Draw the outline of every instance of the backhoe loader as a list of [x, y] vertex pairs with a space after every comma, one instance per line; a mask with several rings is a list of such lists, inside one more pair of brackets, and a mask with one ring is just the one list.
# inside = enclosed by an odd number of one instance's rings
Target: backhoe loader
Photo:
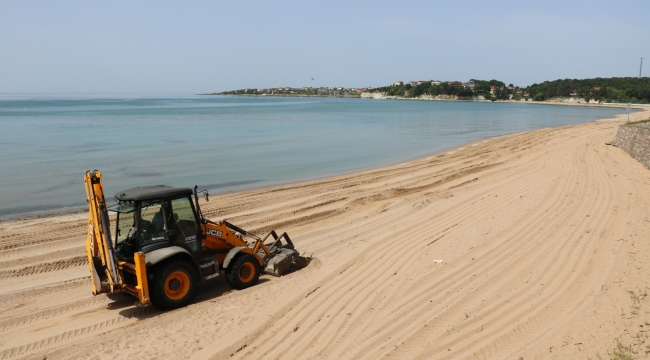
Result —
[[[89, 208], [88, 229], [86, 247], [91, 277], [93, 295], [124, 292], [137, 298], [139, 305], [147, 305], [151, 303], [158, 308], [164, 310], [185, 306], [193, 300], [200, 282], [214, 278], [224, 271], [227, 282], [237, 289], [244, 289], [256, 284], [262, 271], [279, 277], [291, 267], [304, 267], [309, 261], [309, 257], [302, 257], [295, 249], [290, 237], [285, 233], [279, 236], [274, 230], [260, 238], [224, 220], [216, 222], [205, 219], [201, 212], [197, 188], [178, 188], [162, 185], [137, 187], [122, 191], [115, 195], [116, 204], [108, 208], [104, 195], [101, 172], [87, 171], [84, 178]], [[111, 236], [110, 224], [108, 211], [115, 212], [115, 237]], [[208, 200], [208, 192], [203, 190], [204, 197]]]

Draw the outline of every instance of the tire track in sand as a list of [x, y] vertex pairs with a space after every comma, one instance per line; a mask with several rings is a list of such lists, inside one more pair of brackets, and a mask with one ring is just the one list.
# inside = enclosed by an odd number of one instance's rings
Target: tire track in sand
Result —
[[[261, 348], [259, 352], [254, 353], [246, 352], [243, 356], [249, 355], [256, 356], [254, 355], [266, 354], [267, 357], [274, 357], [273, 353], [282, 353], [283, 349], [294, 347], [295, 344], [290, 343], [286, 346], [280, 346], [274, 345], [275, 351], [271, 353], [266, 352], [267, 348]], [[338, 290], [341, 292], [336, 292], [335, 289], [327, 289], [323, 290], [323, 285], [320, 283], [321, 287], [319, 290], [328, 294], [323, 302], [327, 301], [331, 298], [335, 298], [341, 296], [342, 293], [347, 292], [351, 292], [352, 288], [350, 291], [344, 287]], [[344, 284], [349, 284], [348, 280], [351, 278], [358, 278], [363, 279], [367, 278], [368, 274], [358, 275], [350, 276], [345, 279], [337, 279], [337, 282]], [[261, 338], [259, 342], [264, 342], [268, 344], [277, 344], [273, 338], [262, 340]], [[398, 258], [403, 259], [402, 262], [406, 263], [410, 257], [409, 255], [405, 256], [399, 254]], [[371, 269], [371, 271], [376, 270], [371, 266], [360, 265], [359, 268], [364, 269]], [[381, 260], [384, 256], [388, 257], [387, 254], [374, 254], [377, 259]], [[272, 332], [276, 334], [287, 334], [281, 328]], [[312, 334], [308, 333], [301, 336], [301, 338], [311, 338]], [[361, 290], [364, 289], [355, 289], [354, 293], [368, 293]], [[291, 320], [287, 323], [293, 323], [300, 324], [300, 320]], [[308, 314], [312, 313], [312, 309], [308, 308], [303, 311]], [[313, 316], [319, 317], [318, 321], [322, 321], [320, 319], [324, 318], [323, 314]], [[309, 323], [303, 326], [299, 326], [299, 328], [304, 327], [310, 329]], [[480, 212], [486, 210], [478, 208], [475, 212]], [[317, 304], [316, 304], [312, 308], [323, 308]], [[405, 263], [399, 266], [404, 271]], [[287, 343], [287, 339], [285, 339], [282, 344]], [[461, 209], [465, 208], [465, 205], [458, 208]], [[426, 233], [430, 230], [426, 229], [423, 233]], [[475, 214], [469, 214], [469, 218]], [[418, 237], [418, 234], [414, 234], [414, 237]], [[457, 215], [453, 213], [450, 217]], [[340, 330], [340, 325], [336, 325]], [[470, 199], [470, 201], [474, 201], [474, 199]], [[324, 310], [323, 313], [327, 311], [328, 310]], [[414, 229], [410, 229], [411, 232]], [[381, 293], [381, 290], [377, 291]], [[420, 250], [415, 250], [416, 252]], [[346, 271], [350, 269], [346, 269]]]
[[[274, 350], [269, 353], [268, 350], [270, 350], [269, 347], [262, 349], [258, 349], [261, 351], [250, 352], [246, 352], [245, 355], [258, 354], [265, 354], [267, 357], [272, 358], [276, 356], [272, 354], [277, 354], [283, 352], [284, 346], [282, 346], [282, 349]], [[341, 337], [345, 337], [342, 335], [345, 334], [344, 328], [341, 327], [341, 324], [336, 324], [334, 327], [340, 330]], [[267, 344], [277, 344], [273, 338], [269, 338], [264, 341]], [[283, 334], [277, 336], [286, 336], [286, 332], [282, 331], [280, 328], [275, 334]], [[553, 204], [543, 203], [537, 207], [541, 208], [545, 208]], [[290, 342], [290, 347], [295, 347], [297, 342], [301, 342], [299, 338], [298, 340]], [[299, 330], [304, 327], [311, 329], [310, 324], [302, 324], [302, 326], [298, 326]], [[327, 289], [323, 290], [322, 284], [318, 291], [320, 292], [331, 293]], [[364, 293], [368, 293], [363, 291], [365, 289], [360, 289], [354, 288], [355, 292]], [[542, 226], [544, 226], [546, 221], [545, 219], [541, 219], [538, 223]], [[350, 284], [344, 280], [350, 280], [348, 279], [338, 279], [342, 283], [348, 285]], [[532, 225], [528, 224], [525, 228], [534, 228], [540, 225]], [[556, 202], [563, 199], [558, 195], [556, 195], [555, 198]], [[359, 278], [367, 278], [362, 275], [357, 274], [353, 277]], [[568, 187], [573, 179], [569, 179], [571, 180], [564, 182]], [[313, 333], [304, 336], [304, 338], [308, 338], [313, 337]], [[298, 349], [293, 348], [294, 350], [298, 350], [299, 353], [301, 348], [303, 350], [305, 349], [299, 346]], [[350, 334], [346, 334], [345, 338], [351, 338]], [[330, 296], [334, 297], [338, 296], [341, 294], [335, 294]], [[288, 339], [286, 337], [282, 343], [286, 343]], [[564, 195], [566, 193], [559, 192], [560, 195]], [[570, 214], [572, 210], [568, 210], [570, 211], [564, 212]], [[299, 321], [293, 321], [297, 324], [299, 324]], [[470, 269], [471, 271], [475, 271], [477, 269]], [[333, 355], [330, 351], [326, 353]], [[323, 334], [316, 334], [317, 337]], [[319, 308], [319, 306], [315, 306], [315, 308]], [[514, 258], [520, 258], [519, 256]], [[368, 328], [364, 329], [368, 331]], [[378, 353], [374, 355], [379, 355]], [[516, 238], [517, 236], [512, 237]], [[577, 206], [580, 204], [576, 205]], [[368, 356], [371, 357], [373, 356]]]
[[160, 312], [151, 306], [144, 308], [136, 308], [128, 310], [121, 316], [114, 317], [108, 320], [57, 334], [38, 341], [4, 350], [0, 354], [0, 359], [10, 359], [29, 354], [42, 349], [56, 347], [61, 343], [68, 342], [80, 337], [86, 337], [98, 332], [104, 332], [110, 329], [128, 322], [132, 322], [138, 319], [158, 313]]
[[84, 266], [88, 266], [88, 261], [86, 256], [76, 256], [76, 257], [59, 260], [51, 262], [28, 266], [12, 270], [0, 270], [0, 279], [20, 277], [28, 276], [48, 272], [52, 272], [66, 269], [71, 267]]

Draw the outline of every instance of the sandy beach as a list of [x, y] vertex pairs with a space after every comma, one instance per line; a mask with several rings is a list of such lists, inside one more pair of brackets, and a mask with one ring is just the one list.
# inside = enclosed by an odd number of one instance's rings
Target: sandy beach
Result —
[[[127, 358], [209, 359], [282, 358], [374, 359], [386, 356], [402, 359], [587, 359], [627, 350], [640, 359], [650, 355], [650, 257], [650, 171], [621, 150], [609, 145], [627, 114], [617, 118], [580, 125], [543, 129], [477, 141], [444, 153], [373, 170], [309, 182], [214, 197], [202, 205], [205, 215], [212, 220], [226, 219], [259, 235], [272, 228], [288, 232], [301, 252], [314, 254], [310, 266], [279, 278], [263, 276], [257, 286], [241, 291], [232, 290], [222, 275], [203, 284], [195, 302], [188, 307], [168, 312], [134, 306], [134, 299], [128, 296], [92, 296], [85, 255], [86, 213], [80, 213], [0, 222], [0, 359]], [[632, 114], [632, 120], [650, 118], [650, 110]]]

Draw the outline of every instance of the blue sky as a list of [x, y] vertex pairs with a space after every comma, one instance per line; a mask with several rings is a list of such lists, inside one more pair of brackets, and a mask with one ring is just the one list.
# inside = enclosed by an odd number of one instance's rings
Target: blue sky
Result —
[[398, 80], [436, 79], [441, 80], [495, 79], [521, 86], [553, 79], [625, 76], [637, 76], [641, 56], [647, 61], [645, 74], [650, 74], [650, 1], [537, 1], [536, 5], [520, 1], [420, 1], [402, 2], [394, 1], [234, 1], [192, 2], [153, 1], [149, 2], [105, 1], [5, 1], [0, 4], [0, 93], [164, 93], [189, 94], [243, 88], [289, 86], [309, 86], [312, 76], [314, 86], [364, 87], [385, 85]]

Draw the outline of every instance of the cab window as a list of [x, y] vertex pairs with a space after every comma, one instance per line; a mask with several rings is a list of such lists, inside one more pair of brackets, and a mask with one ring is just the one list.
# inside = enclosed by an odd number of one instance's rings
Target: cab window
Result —
[[128, 240], [134, 240], [136, 236], [136, 229], [135, 204], [131, 201], [121, 202], [107, 209], [117, 213], [116, 240], [118, 244]]
[[141, 244], [144, 245], [155, 242], [170, 240], [167, 233], [170, 213], [164, 205], [164, 202], [157, 201], [155, 202], [143, 202], [140, 211], [140, 232], [139, 236]]
[[131, 239], [135, 237], [135, 228], [136, 228], [134, 212], [118, 213], [117, 232], [117, 244], [127, 240]]
[[176, 225], [175, 229], [177, 234], [177, 238], [175, 242], [179, 245], [187, 245], [193, 252], [199, 249], [200, 240], [197, 236], [199, 232], [199, 228], [195, 216], [191, 202], [189, 198], [179, 198], [171, 201], [172, 210]]

